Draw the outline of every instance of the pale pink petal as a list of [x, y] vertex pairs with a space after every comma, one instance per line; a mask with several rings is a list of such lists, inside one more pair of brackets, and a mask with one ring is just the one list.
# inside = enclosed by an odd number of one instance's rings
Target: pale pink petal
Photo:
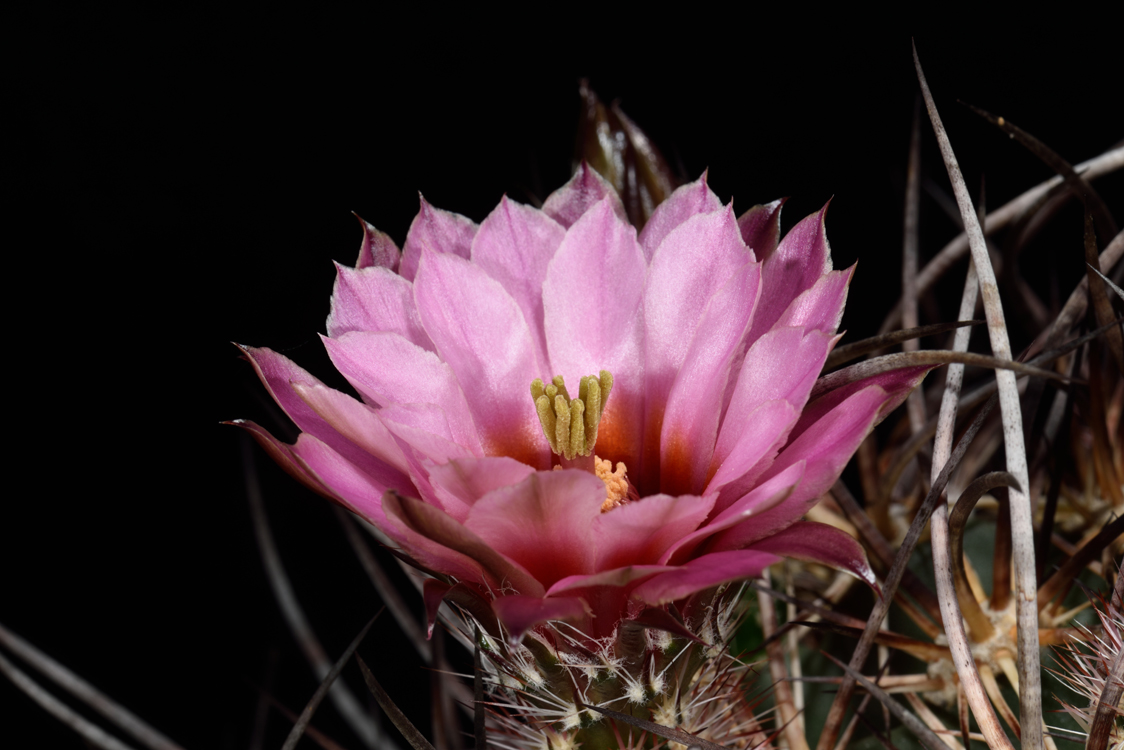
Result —
[[550, 621], [583, 622], [591, 612], [585, 601], [578, 597], [565, 597], [537, 598], [526, 596], [503, 596], [496, 599], [492, 605], [497, 617], [508, 630], [509, 640], [513, 643], [518, 642], [526, 632], [538, 624]]
[[841, 530], [826, 524], [805, 521], [796, 523], [781, 531], [755, 542], [750, 549], [822, 564], [850, 574], [877, 590], [877, 581], [861, 545], [853, 538]]
[[524, 568], [516, 562], [505, 557], [467, 528], [436, 507], [410, 497], [388, 493], [383, 499], [382, 506], [387, 518], [395, 519], [402, 528], [415, 532], [435, 544], [460, 553], [476, 561], [487, 574], [487, 582], [496, 591], [507, 589], [529, 596], [540, 597], [545, 593], [544, 587]]
[[709, 189], [706, 180], [707, 176], [705, 172], [697, 181], [679, 187], [662, 203], [656, 209], [646, 223], [639, 238], [646, 261], [650, 263], [657, 249], [668, 234], [693, 216], [715, 212], [722, 208], [721, 200]]
[[421, 348], [397, 334], [353, 331], [337, 339], [321, 338], [334, 365], [366, 400], [380, 406], [395, 404], [431, 404], [444, 410], [452, 438], [475, 454], [483, 455], [477, 428], [465, 397], [451, 368], [434, 354]]
[[832, 270], [830, 250], [825, 231], [824, 222], [827, 205], [821, 211], [807, 217], [789, 231], [773, 254], [763, 263], [762, 276], [762, 294], [749, 339], [754, 340], [772, 328], [781, 315], [795, 298], [813, 286], [823, 275]]
[[405, 459], [397, 443], [377, 415], [376, 410], [340, 392], [320, 384], [308, 384], [293, 382], [291, 386], [300, 398], [341, 435], [374, 457], [404, 473], [408, 470]]
[[360, 223], [364, 233], [360, 251], [355, 265], [355, 269], [362, 269], [374, 266], [383, 267], [396, 272], [400, 264], [401, 253], [398, 247], [390, 237], [356, 215]]
[[530, 382], [546, 375], [537, 369], [534, 342], [520, 309], [499, 283], [473, 264], [451, 255], [426, 252], [423, 256], [415, 282], [415, 294], [423, 323], [440, 356], [455, 375], [463, 391], [486, 454], [509, 456], [539, 469], [549, 468], [551, 453], [530, 397]]
[[407, 404], [403, 405], [391, 405], [380, 410], [379, 418], [402, 451], [410, 479], [417, 489], [417, 493], [411, 493], [444, 510], [458, 521], [463, 521], [469, 510], [458, 498], [439, 492], [433, 485], [429, 476], [435, 467], [454, 460], [475, 458], [468, 450], [440, 432], [447, 424], [442, 411], [436, 406], [424, 404]]
[[547, 595], [552, 596], [562, 592], [608, 586], [616, 588], [624, 587], [638, 580], [660, 573], [675, 570], [677, 566], [659, 565], [632, 565], [625, 567], [612, 569], [589, 575], [578, 575], [568, 576], [558, 581], [548, 589]]
[[493, 548], [524, 567], [547, 587], [568, 575], [595, 573], [596, 551], [593, 524], [606, 497], [605, 485], [593, 474], [578, 470], [535, 472], [519, 484], [498, 489], [477, 500], [469, 512], [465, 526]]
[[760, 265], [750, 261], [736, 271], [709, 300], [697, 326], [693, 340], [669, 394], [660, 437], [661, 461], [661, 489], [670, 494], [700, 493], [705, 485], [717, 434], [723, 399], [730, 376], [731, 360], [740, 348], [748, 327], [759, 291]]
[[613, 461], [622, 461], [631, 469], [638, 469], [639, 444], [636, 438], [642, 425], [644, 388], [641, 321], [645, 265], [633, 228], [614, 211], [612, 199], [606, 198], [591, 208], [570, 228], [549, 267], [543, 290], [546, 333], [553, 371], [548, 376], [561, 375], [574, 395], [581, 377], [598, 374], [603, 368], [612, 372], [615, 381], [599, 431], [596, 454]]
[[567, 229], [591, 208], [603, 199], [608, 198], [611, 202], [612, 209], [622, 222], [627, 222], [627, 216], [623, 206], [613, 187], [583, 160], [578, 169], [568, 182], [549, 196], [543, 204], [542, 211]]
[[593, 526], [597, 554], [595, 570], [607, 570], [631, 565], [657, 562], [668, 548], [679, 539], [695, 530], [707, 517], [714, 505], [716, 495], [701, 497], [686, 495], [674, 497], [665, 494], [647, 497], [601, 514], [594, 519]]
[[409, 281], [414, 281], [423, 251], [428, 250], [435, 253], [447, 253], [466, 259], [470, 258], [472, 242], [477, 230], [477, 225], [467, 218], [461, 215], [433, 207], [419, 193], [420, 209], [410, 227], [404, 247], [399, 273]]
[[464, 523], [471, 508], [477, 500], [493, 490], [519, 483], [535, 470], [531, 467], [508, 457], [474, 458], [456, 459], [428, 468], [428, 479], [446, 511], [457, 520]]
[[350, 331], [361, 331], [397, 333], [423, 349], [434, 351], [434, 346], [425, 332], [417, 312], [411, 283], [389, 269], [375, 266], [360, 270], [350, 269], [337, 264], [337, 277], [331, 301], [330, 313], [326, 323], [329, 337], [337, 338]]
[[[683, 563], [702, 542], [732, 528], [753, 527], [756, 522], [756, 516], [785, 501], [796, 490], [803, 478], [804, 462], [797, 462], [770, 479], [754, 487], [745, 494], [731, 502], [706, 525], [679, 540], [666, 551], [659, 562], [664, 564]], [[739, 547], [733, 544], [720, 547], [712, 543], [709, 548], [726, 549]]]
[[[645, 359], [645, 395], [647, 406], [643, 436], [643, 455], [640, 476], [654, 480], [658, 478], [659, 444], [667, 396], [691, 345], [698, 323], [709, 300], [728, 280], [752, 258], [742, 240], [731, 210], [692, 216], [666, 236], [651, 263], [644, 295]], [[659, 490], [642, 484], [639, 488], [642, 494], [650, 494]]]
[[781, 208], [787, 199], [780, 199], [767, 204], [754, 206], [741, 215], [738, 219], [738, 224], [743, 239], [746, 244], [753, 252], [756, 259], [760, 262], [768, 258], [775, 252], [780, 236], [780, 220]]
[[774, 327], [798, 326], [810, 330], [819, 330], [833, 335], [837, 329], [842, 316], [849, 285], [855, 266], [845, 270], [829, 272], [823, 276], [808, 290], [796, 297], [777, 321]]
[[652, 605], [663, 605], [686, 597], [699, 591], [736, 580], [758, 577], [765, 568], [782, 559], [778, 556], [767, 552], [752, 550], [738, 550], [708, 554], [690, 561], [679, 570], [658, 575], [639, 585], [632, 593], [632, 597]]
[[565, 229], [543, 212], [509, 200], [505, 195], [500, 204], [482, 223], [473, 242], [471, 258], [473, 263], [502, 285], [519, 306], [536, 346], [538, 372], [551, 372], [543, 325], [543, 285], [549, 264], [565, 235]]

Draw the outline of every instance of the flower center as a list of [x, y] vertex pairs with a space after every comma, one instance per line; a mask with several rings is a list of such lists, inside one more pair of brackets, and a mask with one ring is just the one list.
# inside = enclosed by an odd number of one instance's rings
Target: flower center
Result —
[[541, 379], [535, 379], [531, 385], [531, 393], [541, 425], [554, 453], [569, 461], [578, 456], [591, 456], [597, 439], [598, 428], [606, 402], [613, 384], [612, 374], [603, 369], [598, 376], [581, 377], [578, 398], [571, 400], [562, 376], [555, 376], [550, 385], [545, 385]]
[[595, 474], [605, 484], [607, 496], [601, 508], [602, 512], [606, 512], [636, 498], [626, 477], [627, 467], [618, 461], [614, 472], [612, 462], [593, 455], [599, 425], [613, 382], [612, 374], [603, 369], [598, 376], [587, 376], [580, 379], [578, 398], [571, 399], [561, 375], [554, 377], [548, 386], [539, 378], [531, 383], [531, 393], [541, 425], [553, 452], [560, 457], [561, 465], [553, 468], [581, 468]]

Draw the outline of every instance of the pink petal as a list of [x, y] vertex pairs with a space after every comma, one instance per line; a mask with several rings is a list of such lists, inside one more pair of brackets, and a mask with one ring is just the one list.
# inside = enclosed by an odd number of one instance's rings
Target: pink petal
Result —
[[782, 559], [776, 555], [759, 550], [738, 550], [714, 553], [694, 559], [677, 571], [661, 574], [639, 585], [631, 594], [634, 598], [652, 605], [660, 605], [679, 600], [699, 591], [736, 580], [758, 577], [763, 569]]
[[576, 597], [553, 597], [544, 599], [525, 596], [501, 596], [493, 601], [493, 608], [498, 618], [508, 630], [509, 639], [513, 644], [518, 643], [526, 632], [538, 624], [549, 621], [583, 622], [591, 612], [583, 599]]
[[378, 230], [371, 224], [356, 216], [359, 220], [364, 234], [359, 255], [355, 265], [355, 269], [362, 269], [374, 266], [386, 268], [392, 271], [397, 271], [400, 262], [401, 254], [397, 246], [389, 236]]
[[422, 258], [415, 283], [415, 294], [423, 323], [443, 360], [456, 375], [487, 454], [509, 456], [537, 468], [549, 468], [551, 453], [534, 408], [529, 389], [531, 381], [545, 375], [537, 367], [534, 342], [520, 309], [499, 283], [473, 264], [451, 255], [426, 252]]
[[[707, 303], [752, 257], [744, 245], [731, 211], [727, 210], [692, 216], [666, 236], [650, 265], [644, 298], [646, 366], [645, 373], [647, 412], [643, 437], [644, 451], [643, 466], [639, 468], [640, 476], [658, 477], [659, 443], [667, 396], [684, 361]], [[654, 493], [656, 489], [640, 486], [641, 494]]]
[[472, 246], [472, 262], [501, 284], [518, 305], [535, 341], [539, 372], [551, 372], [550, 363], [547, 353], [543, 319], [543, 287], [548, 265], [566, 233], [564, 228], [541, 211], [510, 201], [504, 196], [500, 204], [481, 224]]
[[[496, 591], [507, 589], [530, 596], [541, 597], [545, 590], [539, 582], [519, 564], [503, 556], [466, 527], [458, 523], [444, 512], [420, 500], [387, 492], [383, 499], [382, 506], [387, 518], [396, 521], [399, 530], [415, 533], [426, 540], [428, 547], [447, 549], [471, 559], [487, 574], [487, 578], [466, 579], [442, 567], [431, 568], [464, 580], [485, 581]], [[390, 530], [383, 530], [393, 537]]]
[[464, 216], [432, 207], [419, 193], [420, 209], [410, 227], [404, 247], [399, 273], [409, 281], [414, 281], [423, 251], [428, 250], [435, 253], [447, 253], [467, 259], [471, 256], [472, 242], [477, 230], [477, 225]]
[[798, 522], [781, 531], [753, 544], [752, 549], [778, 555], [822, 564], [851, 574], [878, 591], [877, 581], [861, 545], [853, 538], [841, 530], [829, 525], [815, 522]]
[[464, 523], [468, 516], [468, 512], [478, 499], [495, 489], [518, 484], [535, 470], [531, 467], [507, 457], [484, 457], [456, 459], [428, 468], [428, 477], [435, 493], [446, 510], [457, 520]]
[[[787, 439], [788, 433], [799, 417], [797, 409], [785, 399], [763, 402], [746, 418], [746, 427], [719, 464], [716, 457], [712, 465], [714, 473], [706, 485], [709, 492], [721, 491], [736, 480], [744, 479], [743, 484], [750, 485], [766, 468]], [[725, 505], [720, 502], [719, 510]]]
[[[746, 354], [720, 428], [712, 464], [715, 470], [727, 460], [736, 445], [745, 440], [747, 432], [760, 433], [762, 429], [781, 428], [771, 423], [760, 424], [750, 415], [768, 401], [787, 400], [798, 416], [835, 340], [820, 331], [805, 332], [802, 328], [777, 328], [756, 340]], [[741, 473], [732, 465], [726, 469], [720, 481], [724, 483], [744, 473], [750, 470], [743, 457]], [[752, 439], [764, 441], [769, 436], [758, 434]], [[779, 432], [772, 435], [774, 439], [783, 436]], [[782, 427], [792, 427], [790, 422]]]
[[716, 494], [707, 497], [655, 495], [630, 503], [598, 516], [592, 521], [597, 554], [595, 570], [607, 570], [636, 564], [655, 563], [672, 544], [695, 530], [707, 517], [714, 505]]
[[613, 200], [606, 198], [588, 210], [568, 231], [548, 269], [543, 295], [547, 341], [554, 375], [562, 375], [573, 394], [582, 376], [595, 375], [605, 368], [613, 374], [615, 382], [600, 427], [596, 451], [598, 456], [625, 463], [632, 470], [639, 471], [639, 446], [635, 436], [641, 431], [644, 387], [641, 335], [641, 313], [646, 267], [632, 227], [615, 213]]
[[[257, 372], [263, 383], [274, 399], [303, 432], [312, 435], [355, 464], [362, 465], [373, 459], [363, 448], [337, 431], [335, 427], [298, 396], [291, 386], [295, 383], [328, 390], [319, 380], [285, 357], [266, 348], [240, 347]], [[389, 454], [380, 454], [384, 458], [389, 458]], [[360, 404], [354, 404], [351, 409], [356, 409]], [[356, 410], [357, 419], [363, 418]]]
[[705, 172], [697, 181], [679, 187], [662, 203], [655, 210], [645, 225], [639, 238], [646, 261], [651, 262], [659, 246], [670, 232], [695, 215], [712, 213], [722, 208], [721, 200], [709, 189], [706, 180], [707, 176]]
[[738, 225], [743, 239], [746, 244], [753, 252], [757, 260], [761, 262], [768, 258], [775, 252], [780, 235], [780, 220], [781, 208], [787, 199], [780, 199], [767, 204], [754, 206], [747, 211], [738, 218]]
[[536, 472], [518, 484], [497, 489], [477, 500], [469, 512], [465, 526], [486, 543], [510, 559], [516, 561], [547, 587], [566, 576], [595, 573], [596, 548], [593, 524], [606, 497], [605, 485], [594, 474], [578, 470]]
[[332, 490], [333, 495], [358, 514], [377, 524], [382, 517], [381, 496], [388, 490], [414, 492], [414, 486], [403, 473], [379, 461], [371, 459], [361, 465], [356, 465], [308, 433], [302, 433], [291, 451], [307, 472]]
[[824, 222], [827, 205], [819, 213], [808, 216], [789, 231], [773, 254], [763, 263], [762, 276], [762, 294], [749, 339], [754, 340], [772, 328], [783, 312], [796, 297], [813, 286], [823, 275], [832, 270], [829, 245], [826, 237]]
[[379, 419], [376, 410], [340, 392], [322, 385], [294, 382], [290, 385], [301, 399], [342, 436], [374, 457], [404, 473], [407, 469], [405, 458], [393, 437]]
[[796, 297], [778, 320], [774, 327], [799, 326], [809, 330], [819, 330], [833, 335], [837, 329], [842, 316], [849, 285], [855, 266], [843, 271], [833, 271], [824, 275], [808, 290]]
[[249, 420], [234, 420], [223, 423], [241, 428], [250, 434], [255, 440], [281, 468], [312, 491], [334, 502], [340, 502], [331, 489], [309, 471], [293, 451], [293, 447], [278, 440], [262, 427]]
[[[760, 524], [755, 520], [757, 516], [787, 500], [803, 480], [804, 462], [797, 462], [775, 476], [751, 489], [745, 494], [731, 502], [706, 525], [679, 540], [667, 550], [659, 561], [666, 564], [685, 561], [703, 541], [729, 529], [741, 529], [743, 533], [757, 534]], [[712, 550], [736, 549], [744, 545], [731, 544], [721, 545], [713, 543], [708, 546]], [[722, 539], [722, 535], [715, 538]]]
[[887, 396], [881, 405], [874, 423], [879, 423], [904, 401], [913, 390], [935, 366], [924, 365], [898, 369], [848, 384], [813, 397], [792, 432], [793, 440], [852, 395], [871, 386], [878, 386], [886, 392]]
[[610, 587], [619, 588], [624, 587], [633, 582], [660, 573], [676, 570], [676, 566], [658, 565], [632, 565], [608, 570], [588, 575], [578, 575], [568, 576], [558, 581], [548, 589], [547, 596], [553, 596], [562, 592], [589, 589], [599, 587]]
[[698, 493], [702, 491], [707, 479], [732, 360], [745, 336], [759, 292], [760, 266], [754, 261], [742, 266], [709, 300], [703, 312], [689, 349], [669, 394], [660, 437], [661, 461], [661, 489], [670, 494]]
[[872, 429], [881, 407], [890, 397], [880, 386], [871, 386], [851, 396], [789, 443], [780, 453], [770, 468], [764, 473], [759, 482], [777, 475], [798, 460], [805, 463], [804, 480], [794, 493], [783, 503], [760, 515], [757, 520], [764, 536], [785, 528], [801, 517], [836, 480], [860, 443]]
[[610, 199], [612, 209], [622, 222], [627, 222], [627, 215], [613, 187], [583, 160], [578, 169], [568, 182], [549, 196], [543, 205], [542, 211], [568, 230], [585, 213], [604, 198]]
[[350, 269], [337, 264], [337, 274], [327, 325], [328, 336], [337, 338], [350, 331], [364, 331], [397, 333], [423, 349], [433, 351], [434, 347], [421, 324], [414, 299], [412, 284], [389, 269], [375, 266], [360, 270]]
[[381, 406], [392, 404], [431, 404], [443, 410], [453, 439], [475, 454], [483, 455], [477, 429], [464, 394], [451, 368], [433, 353], [425, 350], [396, 334], [353, 331], [335, 339], [321, 337], [334, 365], [366, 400]]

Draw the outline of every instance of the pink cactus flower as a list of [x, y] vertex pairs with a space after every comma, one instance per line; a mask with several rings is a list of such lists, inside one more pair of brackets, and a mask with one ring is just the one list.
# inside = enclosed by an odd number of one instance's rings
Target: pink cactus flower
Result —
[[308, 486], [370, 521], [420, 568], [441, 576], [427, 591], [437, 603], [456, 581], [489, 599], [495, 616], [513, 638], [546, 620], [566, 620], [593, 639], [603, 637], [643, 605], [658, 607], [731, 581], [753, 577], [784, 555], [818, 561], [875, 582], [860, 545], [839, 530], [800, 519], [834, 481], [871, 428], [902, 401], [929, 368], [906, 369], [809, 397], [836, 335], [853, 269], [833, 271], [822, 211], [801, 221], [778, 243], [781, 200], [737, 216], [700, 180], [676, 190], [637, 235], [612, 188], [585, 166], [538, 210], [504, 199], [481, 225], [423, 202], [401, 253], [389, 238], [368, 225], [356, 268], [339, 266], [324, 343], [334, 364], [360, 395], [361, 401], [329, 388], [286, 358], [267, 349], [243, 349], [273, 397], [303, 432], [294, 446], [284, 444], [253, 423], [241, 422], [279, 463]]

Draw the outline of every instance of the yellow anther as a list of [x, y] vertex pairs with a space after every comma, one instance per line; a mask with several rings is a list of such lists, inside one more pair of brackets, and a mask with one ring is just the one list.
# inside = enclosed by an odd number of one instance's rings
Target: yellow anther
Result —
[[578, 456], [590, 456], [596, 443], [598, 428], [613, 381], [610, 372], [602, 370], [599, 377], [589, 376], [581, 378], [578, 399], [571, 399], [562, 377], [556, 375], [548, 386], [540, 379], [535, 379], [531, 385], [531, 393], [541, 425], [554, 453], [571, 460]]

